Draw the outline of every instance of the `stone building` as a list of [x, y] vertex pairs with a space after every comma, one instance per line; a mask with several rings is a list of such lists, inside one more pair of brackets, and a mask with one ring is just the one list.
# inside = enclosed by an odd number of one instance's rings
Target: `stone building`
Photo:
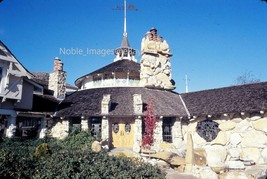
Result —
[[[105, 143], [107, 148], [130, 148], [137, 152], [140, 151], [142, 137], [144, 130], [144, 117], [146, 113], [146, 106], [151, 102], [154, 107], [154, 112], [157, 117], [157, 123], [154, 135], [155, 142], [152, 148], [157, 151], [169, 151], [184, 155], [186, 150], [187, 136], [191, 136], [194, 150], [199, 152], [200, 158], [204, 160], [202, 164], [214, 167], [226, 166], [233, 169], [241, 169], [248, 165], [263, 163], [267, 161], [267, 82], [228, 87], [181, 94], [171, 91], [175, 88], [174, 82], [171, 78], [170, 57], [172, 56], [167, 43], [160, 38], [159, 43], [155, 41], [157, 32], [153, 27], [142, 41], [142, 53], [141, 64], [134, 61], [132, 57], [133, 53], [122, 54], [120, 48], [115, 51], [116, 60], [112, 63], [77, 79], [74, 83], [81, 89], [65, 98], [59, 106], [56, 115], [57, 121], [51, 130], [51, 136], [59, 138], [65, 138], [72, 126], [79, 126], [82, 130], [91, 131], [94, 136], [100, 138]], [[122, 48], [132, 49], [127, 44], [128, 40], [124, 35]], [[163, 53], [159, 45], [163, 43], [166, 48]], [[164, 77], [160, 79], [157, 75], [162, 73]]]
[[[128, 147], [132, 148], [136, 151], [140, 150], [140, 145], [142, 138], [143, 126], [142, 119], [144, 115], [145, 107], [152, 99], [155, 110], [155, 113], [159, 118], [163, 124], [167, 126], [181, 119], [178, 117], [187, 116], [184, 103], [180, 95], [172, 91], [164, 89], [167, 86], [154, 86], [162, 83], [155, 80], [155, 85], [151, 85], [151, 88], [147, 88], [141, 83], [140, 74], [142, 71], [146, 72], [138, 62], [134, 59], [135, 51], [130, 47], [127, 36], [123, 36], [121, 47], [115, 50], [115, 58], [114, 62], [106, 66], [81, 77], [74, 82], [78, 86], [80, 90], [67, 97], [59, 106], [56, 116], [60, 117], [61, 124], [58, 129], [53, 128], [52, 136], [60, 138], [66, 136], [69, 130], [72, 125], [80, 125], [82, 129], [86, 130], [90, 129], [95, 136], [101, 135], [103, 140], [107, 142], [109, 147]], [[162, 126], [157, 127], [157, 144], [154, 146], [159, 146], [161, 141], [173, 140], [169, 137], [171, 135], [171, 131], [166, 132], [166, 136], [162, 138]], [[160, 61], [154, 68], [162, 68]], [[54, 131], [65, 131], [64, 135]], [[159, 59], [157, 55], [153, 54], [157, 60]], [[165, 69], [160, 69], [160, 72]], [[65, 124], [70, 123], [67, 125], [62, 125]]]
[[77, 89], [65, 83], [66, 74], [63, 70], [63, 63], [56, 57], [54, 61], [54, 70], [50, 73], [29, 73], [1, 42], [0, 47], [0, 77], [0, 98], [1, 102], [0, 116], [1, 128], [7, 137], [11, 137], [15, 135], [24, 136], [33, 129], [37, 129], [37, 135], [41, 138], [47, 136], [62, 139], [67, 137], [72, 127], [78, 127], [82, 130], [91, 132], [93, 136], [102, 141], [105, 148], [129, 148], [136, 152], [140, 152], [142, 137], [144, 130], [144, 117], [146, 113], [146, 105], [152, 104], [157, 120], [154, 136], [155, 142], [151, 149], [158, 151], [169, 151], [183, 156], [186, 151], [186, 145], [190, 145], [197, 158], [196, 164], [213, 167], [221, 167], [231, 169], [244, 169], [247, 165], [267, 163], [267, 82], [220, 88], [182, 94], [173, 91], [175, 84], [171, 76], [171, 59], [172, 55], [166, 40], [159, 36], [156, 29], [152, 28], [144, 37], [141, 44], [142, 57], [139, 65], [134, 57], [136, 51], [130, 47], [127, 35], [123, 36], [121, 47], [116, 49], [114, 62], [78, 78], [75, 83], [79, 90], [70, 94], [65, 97], [65, 92], [75, 91]]

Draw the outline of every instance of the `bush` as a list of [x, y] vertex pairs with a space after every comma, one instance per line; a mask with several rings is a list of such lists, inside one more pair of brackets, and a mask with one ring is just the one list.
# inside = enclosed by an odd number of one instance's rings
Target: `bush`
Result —
[[[40, 179], [45, 178], [88, 178], [92, 179], [105, 178], [115, 179], [120, 178], [164, 178], [164, 174], [161, 173], [159, 169], [149, 164], [144, 163], [138, 159], [132, 159], [134, 158], [109, 156], [106, 151], [102, 151], [99, 153], [95, 153], [91, 151], [91, 147], [85, 148], [86, 145], [91, 145], [93, 138], [89, 133], [73, 131], [67, 139], [61, 141], [57, 140], [36, 140], [14, 139], [4, 139], [4, 141], [0, 143], [0, 178], [21, 178], [25, 179], [32, 178]], [[47, 148], [51, 149], [51, 153], [47, 156]]]
[[36, 163], [34, 159], [33, 155], [35, 148], [35, 146], [42, 142], [41, 140], [37, 141], [38, 140], [27, 140], [19, 138], [15, 138], [9, 139], [5, 138], [1, 143], [0, 148], [0, 178], [30, 178], [33, 174]]
[[47, 143], [43, 143], [41, 144], [35, 149], [34, 156], [38, 159], [43, 158], [41, 157], [45, 157], [51, 153], [49, 149], [49, 147]]
[[46, 160], [42, 160], [38, 166], [35, 173], [34, 178], [88, 178], [93, 179], [104, 178], [115, 179], [119, 178], [123, 179], [128, 178], [164, 178], [164, 176], [159, 169], [154, 167], [150, 164], [143, 163], [143, 162], [137, 159], [132, 160], [131, 158], [123, 157], [118, 157], [110, 156], [105, 152], [101, 152], [97, 154], [92, 152], [74, 151], [68, 151], [55, 154], [51, 157]]
[[94, 139], [89, 132], [81, 131], [79, 131], [79, 129], [74, 128], [67, 138], [64, 140], [58, 140], [56, 144], [65, 149], [71, 150], [75, 150], [79, 149], [84, 150], [89, 150], [91, 149], [91, 145]]

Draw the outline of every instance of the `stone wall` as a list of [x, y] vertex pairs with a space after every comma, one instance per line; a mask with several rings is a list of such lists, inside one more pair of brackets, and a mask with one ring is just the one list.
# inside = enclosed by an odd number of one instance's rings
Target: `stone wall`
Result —
[[101, 130], [101, 137], [102, 141], [106, 142], [107, 144], [105, 148], [108, 149], [109, 143], [110, 141], [109, 140], [111, 136], [109, 136], [109, 130], [113, 130], [109, 128], [109, 118], [105, 116], [104, 115], [102, 119]]
[[161, 144], [163, 140], [163, 135], [162, 137], [163, 132], [162, 127], [163, 122], [163, 118], [161, 117], [157, 120], [156, 125], [156, 127], [154, 131], [154, 143], [152, 147], [153, 150], [159, 151], [160, 147], [160, 143]]
[[49, 137], [50, 136], [54, 138], [61, 139], [67, 138], [66, 137], [68, 136], [69, 132], [69, 122], [66, 118], [66, 120], [59, 119], [61, 120], [56, 121], [54, 125], [50, 127]]
[[260, 113], [256, 114], [240, 114], [224, 115], [217, 117], [211, 117], [212, 121], [217, 122], [218, 124], [219, 131], [216, 138], [208, 143], [204, 138], [202, 138], [196, 130], [197, 123], [207, 118], [202, 117], [198, 117], [188, 124], [182, 125], [182, 133], [186, 140], [186, 134], [190, 132], [192, 136], [194, 147], [196, 149], [201, 148], [205, 149], [206, 153], [207, 164], [212, 167], [219, 167], [223, 166], [230, 169], [243, 169], [247, 166], [254, 164], [259, 164], [267, 162], [267, 113], [263, 114]]
[[135, 120], [134, 127], [134, 140], [133, 151], [138, 153], [140, 152], [140, 148], [142, 140], [142, 120], [141, 116], [137, 116]]

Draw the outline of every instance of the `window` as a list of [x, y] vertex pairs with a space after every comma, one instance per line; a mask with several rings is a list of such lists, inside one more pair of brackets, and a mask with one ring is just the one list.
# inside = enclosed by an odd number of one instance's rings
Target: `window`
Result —
[[96, 138], [97, 139], [101, 139], [101, 124], [102, 122], [101, 117], [92, 117], [91, 120], [91, 132], [92, 136]]
[[17, 126], [15, 135], [21, 137], [34, 138], [38, 136], [38, 131], [40, 127], [41, 121], [41, 119], [39, 118], [31, 118], [23, 117], [19, 116], [18, 118], [17, 116], [17, 120], [16, 122]]
[[219, 130], [218, 126], [220, 125], [218, 123], [213, 121], [210, 119], [206, 119], [206, 120], [198, 122], [197, 127], [196, 125], [196, 130], [198, 134], [208, 142], [210, 142], [216, 138], [218, 134]]
[[79, 130], [80, 132], [81, 128], [81, 118], [79, 117], [73, 117], [71, 120], [71, 130]]
[[172, 118], [163, 118], [163, 123], [162, 127], [163, 133], [163, 141], [167, 142], [172, 143], [172, 130], [173, 122]]
[[130, 133], [131, 129], [131, 124], [127, 123], [125, 125], [125, 131], [128, 133]]

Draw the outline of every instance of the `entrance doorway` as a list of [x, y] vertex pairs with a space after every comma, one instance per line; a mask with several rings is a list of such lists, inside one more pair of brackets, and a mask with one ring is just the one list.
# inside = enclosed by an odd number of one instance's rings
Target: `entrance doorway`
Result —
[[134, 129], [134, 119], [128, 119], [130, 118], [125, 119], [125, 118], [123, 119], [112, 119], [110, 123], [111, 135], [112, 136], [111, 141], [111, 146], [115, 148], [131, 148], [133, 147]]

